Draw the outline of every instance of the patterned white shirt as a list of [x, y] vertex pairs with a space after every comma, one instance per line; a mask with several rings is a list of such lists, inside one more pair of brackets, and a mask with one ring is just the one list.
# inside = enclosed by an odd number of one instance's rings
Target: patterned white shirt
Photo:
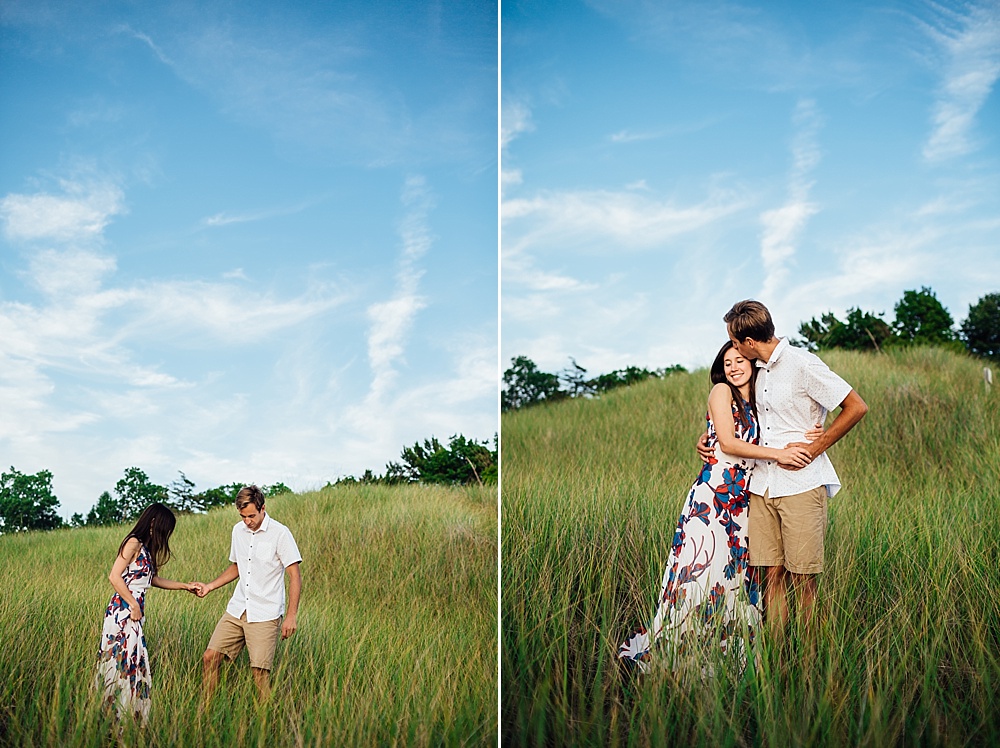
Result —
[[263, 522], [256, 532], [251, 531], [241, 520], [234, 527], [232, 533], [230, 561], [237, 564], [239, 575], [233, 595], [227, 606], [227, 612], [238, 619], [246, 612], [248, 622], [270, 621], [278, 618], [285, 613], [285, 595], [284, 574], [285, 568], [302, 560], [294, 539], [288, 528], [272, 518], [266, 512]]
[[[757, 359], [758, 373], [755, 390], [761, 432], [760, 445], [780, 449], [793, 442], [805, 442], [804, 434], [816, 423], [825, 420], [827, 413], [839, 406], [853, 388], [815, 355], [805, 350], [792, 346], [782, 337], [767, 362]], [[767, 491], [775, 498], [804, 492], [825, 485], [829, 498], [836, 494], [841, 485], [828, 454], [824, 452], [806, 467], [796, 471], [781, 468], [776, 461], [757, 459], [753, 471], [749, 490], [761, 496]]]

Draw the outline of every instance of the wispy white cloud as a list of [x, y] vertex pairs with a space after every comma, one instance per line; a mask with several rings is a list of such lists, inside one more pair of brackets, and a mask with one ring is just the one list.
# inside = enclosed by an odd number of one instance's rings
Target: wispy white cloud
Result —
[[657, 132], [632, 132], [628, 130], [621, 130], [609, 136], [610, 142], [619, 143], [628, 143], [652, 140], [662, 137], [662, 134]]
[[136, 30], [127, 24], [122, 24], [115, 28], [115, 32], [129, 35], [138, 40], [147, 46], [161, 62], [173, 68], [175, 64], [153, 40], [151, 37], [142, 31]]
[[407, 179], [402, 198], [406, 212], [399, 231], [402, 244], [396, 275], [396, 285], [392, 299], [368, 306], [368, 316], [371, 323], [368, 336], [368, 355], [373, 377], [368, 397], [369, 404], [377, 403], [395, 380], [396, 374], [395, 364], [403, 354], [407, 336], [416, 315], [425, 305], [425, 301], [418, 293], [418, 285], [423, 272], [417, 263], [431, 246], [432, 240], [427, 220], [432, 200], [423, 178], [416, 175]]
[[761, 215], [763, 230], [761, 241], [761, 258], [766, 272], [761, 297], [771, 299], [783, 285], [788, 273], [789, 263], [796, 254], [799, 238], [810, 218], [818, 212], [818, 206], [808, 198], [812, 185], [811, 174], [820, 161], [821, 155], [817, 142], [820, 118], [814, 101], [806, 99], [798, 102], [793, 119], [796, 131], [792, 147], [792, 165], [788, 182], [788, 193], [785, 203], [780, 207], [765, 211]]
[[239, 213], [227, 212], [220, 212], [202, 219], [201, 224], [208, 227], [220, 227], [229, 225], [253, 222], [291, 215], [301, 212], [319, 203], [322, 199], [311, 199], [295, 205], [264, 210]]
[[513, 140], [522, 134], [534, 130], [530, 106], [526, 101], [508, 97], [503, 100], [501, 112], [501, 148], [507, 148]]
[[124, 193], [117, 184], [107, 181], [85, 181], [66, 179], [60, 181], [61, 195], [42, 192], [31, 194], [9, 194], [0, 199], [0, 218], [3, 222], [5, 236], [13, 242], [48, 240], [63, 242], [75, 241], [80, 242], [91, 241], [99, 237], [114, 216], [125, 212]]
[[504, 242], [503, 253], [523, 251], [527, 247], [553, 241], [561, 245], [610, 240], [603, 252], [617, 252], [623, 249], [655, 247], [672, 238], [701, 228], [747, 207], [749, 201], [746, 196], [730, 190], [715, 189], [699, 204], [681, 205], [670, 199], [661, 199], [632, 191], [592, 190], [570, 191], [543, 191], [533, 197], [504, 200], [502, 206], [502, 220], [506, 227], [516, 222], [526, 222], [526, 228], [517, 234], [507, 233], [511, 243]]
[[1000, 6], [995, 2], [967, 5], [965, 12], [951, 10], [939, 5], [932, 6], [938, 13], [938, 25], [921, 24], [938, 47], [943, 58], [943, 75], [932, 110], [932, 130], [923, 149], [923, 155], [928, 161], [937, 162], [963, 155], [975, 150], [978, 144], [974, 133], [976, 118], [1000, 75]]

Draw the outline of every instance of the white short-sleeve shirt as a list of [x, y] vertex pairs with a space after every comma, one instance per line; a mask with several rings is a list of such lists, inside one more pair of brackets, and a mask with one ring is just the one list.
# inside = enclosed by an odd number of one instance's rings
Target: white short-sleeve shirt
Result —
[[[804, 434], [816, 423], [824, 420], [828, 412], [839, 406], [853, 388], [815, 355], [803, 349], [792, 347], [784, 337], [779, 342], [767, 362], [757, 361], [758, 372], [755, 391], [759, 417], [762, 446], [780, 449], [793, 442], [805, 442]], [[806, 467], [796, 471], [783, 469], [773, 460], [756, 460], [749, 489], [758, 496], [768, 491], [774, 498], [805, 492], [824, 485], [830, 498], [837, 493], [841, 484], [828, 455], [824, 452]]]
[[239, 575], [233, 595], [227, 606], [227, 612], [238, 619], [246, 612], [248, 622], [270, 621], [278, 618], [285, 613], [285, 595], [284, 574], [285, 568], [302, 560], [294, 539], [288, 528], [272, 518], [265, 512], [264, 520], [256, 532], [252, 531], [241, 521], [234, 526], [232, 533], [230, 561], [237, 564]]

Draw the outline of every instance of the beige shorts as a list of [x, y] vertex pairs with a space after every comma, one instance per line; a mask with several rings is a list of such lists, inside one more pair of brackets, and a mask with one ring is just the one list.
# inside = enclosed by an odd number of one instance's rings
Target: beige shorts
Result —
[[245, 611], [239, 619], [226, 612], [218, 623], [208, 644], [208, 648], [222, 653], [230, 660], [234, 660], [246, 646], [249, 654], [251, 667], [267, 670], [271, 669], [280, 632], [282, 618], [260, 622], [247, 622]]
[[827, 490], [824, 485], [806, 492], [772, 499], [767, 491], [763, 496], [751, 493], [748, 532], [749, 540], [750, 562], [751, 566], [783, 566], [790, 572], [800, 574], [817, 574], [823, 571], [825, 534], [827, 522]]

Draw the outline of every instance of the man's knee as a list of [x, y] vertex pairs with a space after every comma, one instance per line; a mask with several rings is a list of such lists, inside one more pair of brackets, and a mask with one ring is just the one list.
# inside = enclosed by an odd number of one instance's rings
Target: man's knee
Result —
[[203, 655], [203, 665], [210, 667], [214, 667], [219, 665], [225, 656], [223, 653], [212, 649], [206, 649]]

